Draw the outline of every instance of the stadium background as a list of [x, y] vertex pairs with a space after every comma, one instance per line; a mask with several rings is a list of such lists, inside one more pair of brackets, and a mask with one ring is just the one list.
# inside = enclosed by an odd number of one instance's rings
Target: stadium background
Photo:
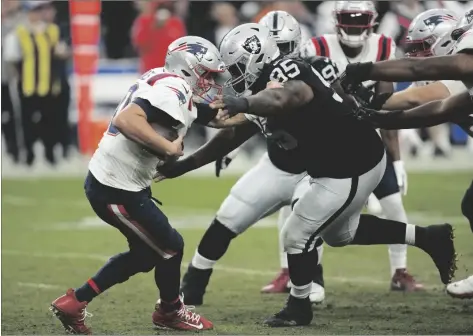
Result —
[[[77, 145], [66, 159], [61, 157], [53, 167], [42, 158], [42, 144], [36, 143], [37, 159], [32, 167], [13, 162], [2, 144], [2, 332], [6, 334], [57, 334], [63, 332], [47, 310], [49, 302], [68, 287], [80, 285], [111, 255], [126, 248], [125, 242], [120, 235], [96, 219], [83, 194], [82, 185], [87, 168], [88, 155], [81, 154], [77, 123], [84, 107], [80, 102], [85, 92], [79, 93], [78, 83], [87, 86], [90, 94], [90, 120], [102, 127], [107, 123], [117, 104], [140, 71], [140, 55], [133, 43], [133, 23], [141, 12], [135, 1], [103, 1], [98, 11], [100, 35], [88, 37], [97, 42], [97, 63], [92, 76], [78, 80], [79, 62], [81, 48], [71, 39], [74, 23], [70, 1], [54, 1], [53, 5], [57, 10], [56, 21], [73, 53], [69, 63], [69, 77], [72, 88], [69, 116], [72, 143]], [[472, 334], [473, 304], [453, 301], [445, 295], [433, 265], [427, 257], [409, 248], [409, 268], [416, 277], [427, 285], [426, 292], [406, 295], [388, 292], [389, 272], [387, 249], [383, 247], [350, 247], [341, 249], [327, 248], [324, 255], [327, 289], [327, 303], [317, 308], [316, 319], [309, 329], [285, 330], [280, 333], [341, 334]], [[259, 322], [281, 306], [285, 296], [260, 296], [259, 289], [276, 273], [278, 266], [276, 218], [270, 216], [236, 240], [217, 268], [209, 290], [207, 305], [200, 310], [216, 322], [216, 334], [268, 334]], [[409, 174], [409, 190], [405, 202], [410, 222], [424, 225], [448, 221], [455, 225], [460, 259], [458, 277], [463, 277], [473, 269], [472, 236], [466, 221], [460, 215], [459, 202], [473, 174], [473, 155], [462, 132], [450, 125], [450, 139], [454, 149], [447, 157], [436, 156], [428, 139], [420, 152], [414, 157], [406, 144], [402, 147]], [[262, 139], [253, 139], [220, 178], [214, 177], [214, 165], [209, 165], [189, 176], [153, 185], [153, 192], [164, 204], [163, 209], [186, 239], [185, 261], [189, 260], [203, 232], [236, 179], [257, 161], [264, 150]], [[138, 275], [128, 283], [112, 289], [90, 306], [95, 316], [91, 322], [96, 334], [151, 334], [149, 317], [155, 294], [150, 275]], [[219, 8], [209, 1], [177, 1], [173, 6], [159, 1], [159, 9], [167, 8], [184, 22], [187, 33], [206, 37], [214, 42], [226, 28], [224, 24], [251, 21], [267, 9], [288, 4], [269, 2], [229, 2]], [[290, 8], [311, 34], [317, 34], [330, 26], [330, 17], [324, 14], [330, 2], [302, 2], [303, 8], [298, 5]], [[186, 150], [190, 152], [202, 144], [209, 135], [202, 129], [196, 128], [186, 141]], [[395, 2], [378, 2], [380, 21], [396, 12]], [[455, 6], [473, 6], [471, 2], [450, 1], [447, 6]], [[441, 5], [441, 1], [426, 1], [420, 4], [428, 8]], [[12, 1], [20, 4], [16, 10], [23, 10], [24, 1]], [[85, 134], [93, 128], [87, 122]], [[2, 1], [2, 20], [6, 1]]]

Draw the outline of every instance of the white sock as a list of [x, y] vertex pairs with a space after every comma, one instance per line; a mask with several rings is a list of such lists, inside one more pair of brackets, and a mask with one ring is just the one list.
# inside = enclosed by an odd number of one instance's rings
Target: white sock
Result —
[[405, 241], [406, 239], [406, 244], [414, 246], [415, 244], [415, 225], [409, 224], [407, 224], [406, 231], [406, 236]]
[[301, 286], [298, 286], [292, 285], [290, 292], [291, 295], [296, 298], [300, 299], [304, 299], [308, 297], [309, 297], [311, 290], [311, 283], [309, 283], [309, 284]]
[[216, 261], [208, 259], [200, 255], [197, 250], [196, 251], [192, 260], [191, 263], [195, 268], [203, 270], [210, 269], [212, 269], [216, 262]]
[[[407, 217], [402, 201], [402, 197], [400, 193], [396, 193], [388, 196], [380, 200], [380, 203], [382, 207], [385, 218], [388, 219], [397, 221], [407, 223]], [[392, 277], [397, 269], [403, 269], [407, 268], [407, 245], [403, 244], [393, 244], [388, 246], [388, 252], [390, 261], [391, 273]]]
[[284, 250], [284, 245], [281, 233], [283, 227], [292, 210], [290, 206], [285, 206], [279, 210], [278, 221], [279, 244], [280, 264], [281, 268], [288, 268], [287, 255], [287, 254]]

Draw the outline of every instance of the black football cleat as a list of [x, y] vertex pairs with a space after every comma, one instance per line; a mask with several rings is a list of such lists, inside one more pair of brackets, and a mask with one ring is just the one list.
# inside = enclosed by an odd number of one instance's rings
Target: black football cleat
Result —
[[423, 250], [430, 255], [439, 271], [442, 283], [446, 284], [450, 283], [454, 276], [457, 268], [456, 263], [457, 256], [455, 251], [453, 227], [449, 224], [442, 224], [440, 225], [431, 225], [427, 227], [426, 226], [427, 234], [426, 246], [422, 247]]
[[271, 317], [264, 321], [264, 325], [271, 327], [287, 327], [302, 326], [309, 325], [313, 318], [313, 313], [311, 303], [308, 297], [304, 299], [298, 299], [290, 295], [283, 309]]
[[181, 288], [181, 292], [183, 295], [184, 304], [188, 305], [199, 306], [203, 304], [203, 298], [212, 273], [213, 269], [201, 270], [194, 267], [190, 263], [186, 272], [182, 280]]

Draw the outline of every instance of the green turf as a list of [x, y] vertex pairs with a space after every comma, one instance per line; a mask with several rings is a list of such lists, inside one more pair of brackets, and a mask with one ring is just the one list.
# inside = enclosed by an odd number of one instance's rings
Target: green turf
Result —
[[[444, 293], [434, 265], [427, 256], [413, 248], [409, 248], [409, 268], [428, 288], [427, 292], [410, 294], [388, 292], [389, 276], [387, 247], [364, 247], [326, 248], [324, 255], [326, 278], [326, 304], [315, 308], [315, 317], [311, 327], [273, 330], [262, 326], [262, 320], [281, 308], [285, 300], [285, 295], [268, 296], [259, 294], [260, 289], [278, 268], [277, 233], [275, 228], [253, 228], [234, 241], [212, 278], [205, 304], [198, 309], [215, 323], [215, 334], [473, 334], [473, 302], [453, 300]], [[74, 222], [94, 215], [83, 195], [81, 179], [42, 179], [35, 181], [3, 181], [2, 198], [2, 334], [62, 334], [63, 330], [48, 310], [49, 303], [69, 287], [79, 286], [101, 266], [105, 258], [126, 249], [126, 242], [119, 233], [105, 227], [81, 229]], [[473, 236], [466, 221], [460, 217], [460, 200], [472, 177], [471, 173], [446, 173], [442, 174], [409, 174], [409, 193], [405, 201], [409, 214], [423, 224], [452, 220], [456, 228], [456, 247], [461, 255], [458, 274], [459, 279], [473, 272]], [[89, 321], [96, 334], [155, 334], [150, 319], [157, 295], [152, 274], [141, 274], [103, 294], [90, 305], [89, 310], [95, 315]], [[187, 216], [191, 222], [193, 214], [205, 214], [210, 217], [218, 207], [235, 180], [231, 178], [183, 178], [155, 185], [153, 194], [164, 202], [163, 210], [171, 216]], [[202, 228], [180, 229], [186, 241], [185, 261], [190, 259], [203, 232]]]

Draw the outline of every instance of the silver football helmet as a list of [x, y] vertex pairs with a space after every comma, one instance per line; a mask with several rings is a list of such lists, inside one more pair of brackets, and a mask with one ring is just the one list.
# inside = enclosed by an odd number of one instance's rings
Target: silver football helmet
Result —
[[466, 12], [460, 20], [457, 25], [454, 29], [451, 34], [452, 39], [456, 41], [457, 40], [467, 31], [472, 28], [473, 28], [473, 8]]
[[[450, 33], [457, 23], [458, 19], [457, 15], [451, 10], [441, 8], [428, 10], [420, 14], [414, 19], [409, 27], [405, 42], [406, 57], [423, 57], [441, 54], [445, 52], [444, 49], [448, 49], [451, 48], [452, 42], [446, 35], [450, 35]], [[442, 39], [442, 44], [437, 44], [434, 51], [433, 45], [440, 39]]]
[[220, 45], [220, 51], [222, 58], [232, 77], [227, 83], [228, 88], [234, 91], [235, 95], [239, 96], [245, 93], [256, 81], [260, 75], [264, 66], [269, 63], [280, 55], [279, 49], [268, 28], [262, 25], [253, 23], [249, 23], [238, 26], [233, 29], [225, 36]]
[[334, 12], [334, 17], [337, 30], [337, 34], [340, 42], [349, 47], [358, 47], [362, 46], [372, 33], [378, 13], [374, 4], [373, 1], [336, 1]]
[[264, 16], [258, 23], [265, 26], [270, 29], [271, 36], [275, 39], [281, 53], [285, 55], [293, 56], [298, 55], [301, 42], [301, 29], [297, 20], [290, 14], [284, 11], [271, 11]]
[[205, 100], [214, 99], [205, 96], [210, 92], [220, 94], [222, 90], [222, 86], [218, 84], [219, 80], [218, 77], [225, 72], [226, 68], [218, 49], [209, 41], [200, 37], [194, 36], [186, 36], [173, 41], [168, 48], [164, 68], [168, 71], [176, 74], [184, 79], [190, 86], [195, 96], [199, 97]]

